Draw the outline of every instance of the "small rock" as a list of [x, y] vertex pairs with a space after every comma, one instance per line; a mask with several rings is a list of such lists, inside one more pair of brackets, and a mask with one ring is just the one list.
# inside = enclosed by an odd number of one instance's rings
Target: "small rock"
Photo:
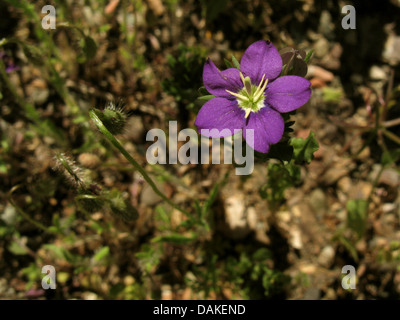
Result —
[[388, 247], [389, 243], [387, 239], [385, 237], [381, 236], [375, 236], [371, 241], [370, 239], [369, 246], [370, 248], [375, 250], [381, 248]]
[[352, 168], [352, 167], [349, 162], [345, 161], [347, 163], [337, 163], [335, 164], [327, 170], [323, 177], [324, 182], [328, 185], [332, 185], [333, 184], [341, 178], [347, 175]]
[[173, 298], [172, 293], [172, 289], [170, 285], [162, 285], [161, 288], [161, 300], [172, 300]]
[[395, 231], [398, 218], [393, 214], [385, 214], [381, 217], [380, 221], [380, 225], [382, 234], [391, 234]]
[[325, 194], [320, 188], [316, 189], [311, 192], [309, 202], [315, 213], [319, 215], [325, 213], [329, 208]]
[[337, 182], [338, 191], [339, 190], [343, 192], [343, 193], [348, 194], [350, 191], [351, 187], [353, 183], [350, 177], [346, 176], [342, 178]]
[[331, 246], [327, 245], [329, 246], [324, 247], [318, 257], [318, 263], [323, 267], [328, 268], [332, 265], [335, 255], [335, 249]]
[[37, 78], [32, 81], [26, 88], [27, 95], [29, 96], [32, 102], [36, 105], [40, 105], [47, 101], [47, 100], [49, 96], [49, 90], [45, 81]]
[[[155, 192], [147, 183], [144, 186], [142, 191], [140, 195], [140, 203], [144, 205], [145, 206], [154, 206], [162, 200], [162, 198], [157, 194]], [[163, 184], [160, 182], [156, 181], [155, 183], [158, 188], [158, 189], [163, 190]]]
[[250, 224], [253, 228], [257, 226], [257, 221], [256, 213], [254, 209], [246, 210], [246, 208], [243, 194], [238, 193], [228, 197], [224, 202], [225, 214], [225, 220], [222, 226], [222, 230], [226, 236], [232, 239], [242, 239], [246, 237], [252, 230]]
[[320, 289], [315, 287], [312, 287], [307, 289], [304, 295], [303, 300], [319, 300], [320, 298]]
[[312, 78], [311, 80], [310, 78], [311, 87], [314, 88], [322, 88], [326, 86], [326, 83], [322, 80], [319, 78]]
[[383, 80], [387, 79], [387, 75], [384, 69], [376, 65], [374, 65], [370, 68], [369, 75], [372, 80]]
[[323, 10], [321, 13], [320, 17], [320, 21], [318, 29], [318, 32], [323, 34], [323, 35], [329, 39], [332, 39], [334, 35], [333, 33], [334, 31], [334, 24], [332, 23], [332, 19], [331, 15], [328, 10]]
[[394, 213], [398, 205], [394, 203], [384, 203], [382, 206], [382, 211], [385, 213]]
[[83, 292], [82, 295], [83, 300], [97, 300], [98, 297], [96, 293], [92, 292]]
[[365, 253], [368, 247], [368, 245], [365, 239], [360, 239], [355, 245], [355, 247], [358, 252]]
[[11, 205], [7, 205], [4, 210], [2, 214], [0, 215], [0, 219], [4, 221], [7, 225], [14, 225], [17, 220], [18, 215], [15, 208]]
[[97, 167], [100, 163], [100, 159], [97, 155], [89, 153], [83, 153], [79, 155], [78, 160], [80, 163], [82, 165], [87, 168], [93, 168]]
[[161, 0], [148, 0], [148, 4], [150, 8], [154, 13], [156, 16], [160, 16], [164, 13], [165, 9], [163, 4]]
[[300, 250], [303, 248], [303, 244], [301, 230], [296, 227], [293, 227], [289, 228], [289, 233], [290, 235], [289, 242], [292, 247], [298, 250]]
[[385, 46], [383, 52], [383, 56], [384, 60], [385, 60], [391, 64], [394, 65], [398, 64], [400, 61], [400, 37], [393, 33], [390, 33], [385, 44]]
[[384, 169], [378, 181], [378, 184], [385, 184], [394, 188], [397, 188], [400, 184], [400, 175], [396, 170], [392, 168], [387, 168], [389, 169]]
[[125, 286], [129, 286], [134, 284], [136, 281], [134, 277], [130, 275], [128, 275], [124, 277], [123, 281]]
[[314, 47], [314, 53], [317, 58], [322, 58], [326, 56], [329, 52], [329, 42], [328, 40], [324, 38], [321, 38], [315, 42]]
[[314, 274], [315, 273], [317, 269], [315, 265], [313, 264], [303, 264], [299, 266], [299, 268], [300, 272], [304, 273], [308, 275]]
[[335, 290], [332, 288], [328, 288], [324, 297], [324, 299], [329, 300], [336, 300], [337, 298], [337, 296]]
[[349, 198], [354, 199], [367, 199], [369, 196], [372, 190], [372, 186], [371, 183], [364, 181], [358, 181], [357, 183], [352, 186], [349, 192]]
[[311, 64], [308, 68], [308, 74], [309, 76], [318, 78], [324, 81], [325, 82], [330, 82], [334, 79], [334, 75], [332, 72], [325, 70], [325, 69], [318, 66], [312, 65]]

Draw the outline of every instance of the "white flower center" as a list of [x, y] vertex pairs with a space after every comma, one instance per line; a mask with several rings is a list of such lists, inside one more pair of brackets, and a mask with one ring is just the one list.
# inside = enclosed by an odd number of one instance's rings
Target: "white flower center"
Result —
[[251, 112], [257, 112], [264, 107], [264, 98], [265, 98], [264, 94], [268, 81], [266, 78], [264, 82], [265, 74], [263, 76], [258, 86], [252, 85], [251, 81], [249, 76], [244, 77], [240, 71], [240, 76], [243, 83], [243, 88], [237, 93], [232, 92], [226, 89], [226, 91], [237, 98], [238, 105], [246, 112], [245, 117], [246, 119]]

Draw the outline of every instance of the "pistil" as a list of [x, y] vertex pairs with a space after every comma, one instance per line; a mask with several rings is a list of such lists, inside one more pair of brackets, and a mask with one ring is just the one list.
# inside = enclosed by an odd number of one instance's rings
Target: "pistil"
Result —
[[264, 99], [263, 95], [265, 91], [266, 87], [268, 83], [268, 79], [265, 79], [265, 73], [263, 76], [258, 86], [252, 85], [251, 80], [249, 76], [244, 77], [244, 76], [240, 71], [240, 77], [243, 84], [243, 88], [237, 93], [227, 90], [225, 91], [237, 98], [239, 106], [245, 111], [245, 118], [249, 118], [248, 117], [252, 111], [255, 112], [259, 110], [263, 107], [263, 103]]

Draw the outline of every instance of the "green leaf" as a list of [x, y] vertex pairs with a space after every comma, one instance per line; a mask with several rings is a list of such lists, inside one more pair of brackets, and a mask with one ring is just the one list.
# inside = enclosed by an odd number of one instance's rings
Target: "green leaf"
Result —
[[196, 237], [196, 235], [194, 234], [190, 237], [175, 233], [174, 233], [172, 234], [171, 234], [163, 236], [159, 236], [152, 239], [152, 242], [156, 243], [159, 242], [166, 242], [174, 244], [179, 244], [177, 245], [191, 243]]
[[262, 262], [264, 261], [272, 258], [272, 254], [270, 250], [266, 248], [261, 248], [254, 252], [254, 253], [252, 257], [254, 259], [252, 260], [258, 262]]
[[199, 88], [198, 91], [199, 96], [210, 95], [210, 94], [204, 86], [203, 86]]
[[330, 102], [337, 103], [341, 100], [343, 96], [343, 91], [342, 93], [341, 89], [326, 87], [325, 86], [322, 90], [323, 97], [322, 95], [322, 97], [324, 102]]
[[391, 165], [393, 163], [397, 162], [400, 158], [400, 148], [399, 148], [392, 150], [384, 151], [381, 158], [381, 162], [383, 166]]
[[207, 214], [210, 209], [212, 205], [215, 201], [217, 197], [220, 187], [224, 185], [226, 183], [229, 173], [228, 171], [224, 176], [221, 181], [216, 184], [215, 185], [211, 191], [209, 196], [204, 205], [202, 209], [204, 209], [202, 211], [203, 217]]
[[204, 95], [206, 96], [202, 96], [197, 99], [201, 100], [208, 101], [214, 98], [216, 96], [212, 95]]
[[292, 138], [290, 142], [294, 149], [293, 150], [294, 158], [296, 163], [299, 164], [308, 163], [308, 164], [313, 160], [314, 156], [313, 154], [319, 149], [319, 145], [317, 140], [316, 140], [314, 132], [311, 131], [309, 135], [306, 139], [300, 138]]
[[64, 247], [60, 247], [54, 244], [45, 244], [44, 247], [45, 248], [53, 252], [57, 258], [64, 259], [69, 262], [71, 263], [75, 263], [77, 260], [77, 256], [75, 256], [65, 248]]
[[306, 62], [308, 64], [314, 52], [313, 48], [312, 50], [309, 51], [306, 56], [304, 60], [304, 62]]
[[86, 60], [90, 60], [94, 58], [97, 52], [97, 45], [92, 37], [88, 36], [85, 36], [84, 39], [84, 45], [83, 49], [86, 57]]
[[236, 58], [232, 55], [232, 60], [234, 67], [238, 69], [240, 72], [240, 64]]
[[226, 63], [227, 68], [233, 68], [234, 67], [230, 61], [226, 59], [224, 59], [225, 65]]
[[12, 241], [14, 242], [11, 242], [8, 248], [9, 251], [15, 255], [24, 255], [28, 254], [28, 250], [24, 246], [20, 245], [17, 241]]
[[93, 257], [95, 261], [100, 261], [104, 259], [108, 256], [110, 251], [108, 246], [103, 246]]
[[355, 231], [359, 238], [360, 238], [365, 234], [367, 222], [368, 210], [368, 201], [361, 199], [355, 200], [349, 200], [346, 205], [347, 211], [347, 226], [354, 231]]
[[284, 165], [280, 163], [268, 163], [268, 172], [267, 183], [262, 186], [259, 190], [259, 193], [262, 198], [268, 200], [268, 204], [271, 209], [276, 209], [281, 203], [285, 199], [284, 194], [285, 190], [289, 187], [297, 185], [300, 181], [300, 166], [295, 165], [291, 162], [290, 164]]

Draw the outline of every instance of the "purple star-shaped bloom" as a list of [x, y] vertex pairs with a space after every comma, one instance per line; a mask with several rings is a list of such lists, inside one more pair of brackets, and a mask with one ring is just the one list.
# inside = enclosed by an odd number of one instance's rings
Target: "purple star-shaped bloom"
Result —
[[218, 129], [203, 135], [214, 138], [222, 138], [233, 134], [235, 129], [242, 129], [246, 140], [246, 129], [254, 129], [254, 144], [249, 145], [254, 149], [265, 154], [269, 151], [270, 145], [279, 142], [284, 132], [284, 121], [280, 113], [287, 113], [300, 107], [308, 101], [311, 95], [310, 82], [302, 77], [294, 76], [284, 76], [277, 78], [280, 74], [282, 69], [282, 60], [277, 50], [270, 41], [257, 41], [248, 47], [243, 56], [240, 63], [240, 71], [235, 68], [230, 68], [223, 71], [219, 70], [210, 59], [206, 61], [203, 72], [203, 81], [206, 88], [215, 97], [207, 102], [198, 113], [195, 124], [202, 135], [202, 129]]

